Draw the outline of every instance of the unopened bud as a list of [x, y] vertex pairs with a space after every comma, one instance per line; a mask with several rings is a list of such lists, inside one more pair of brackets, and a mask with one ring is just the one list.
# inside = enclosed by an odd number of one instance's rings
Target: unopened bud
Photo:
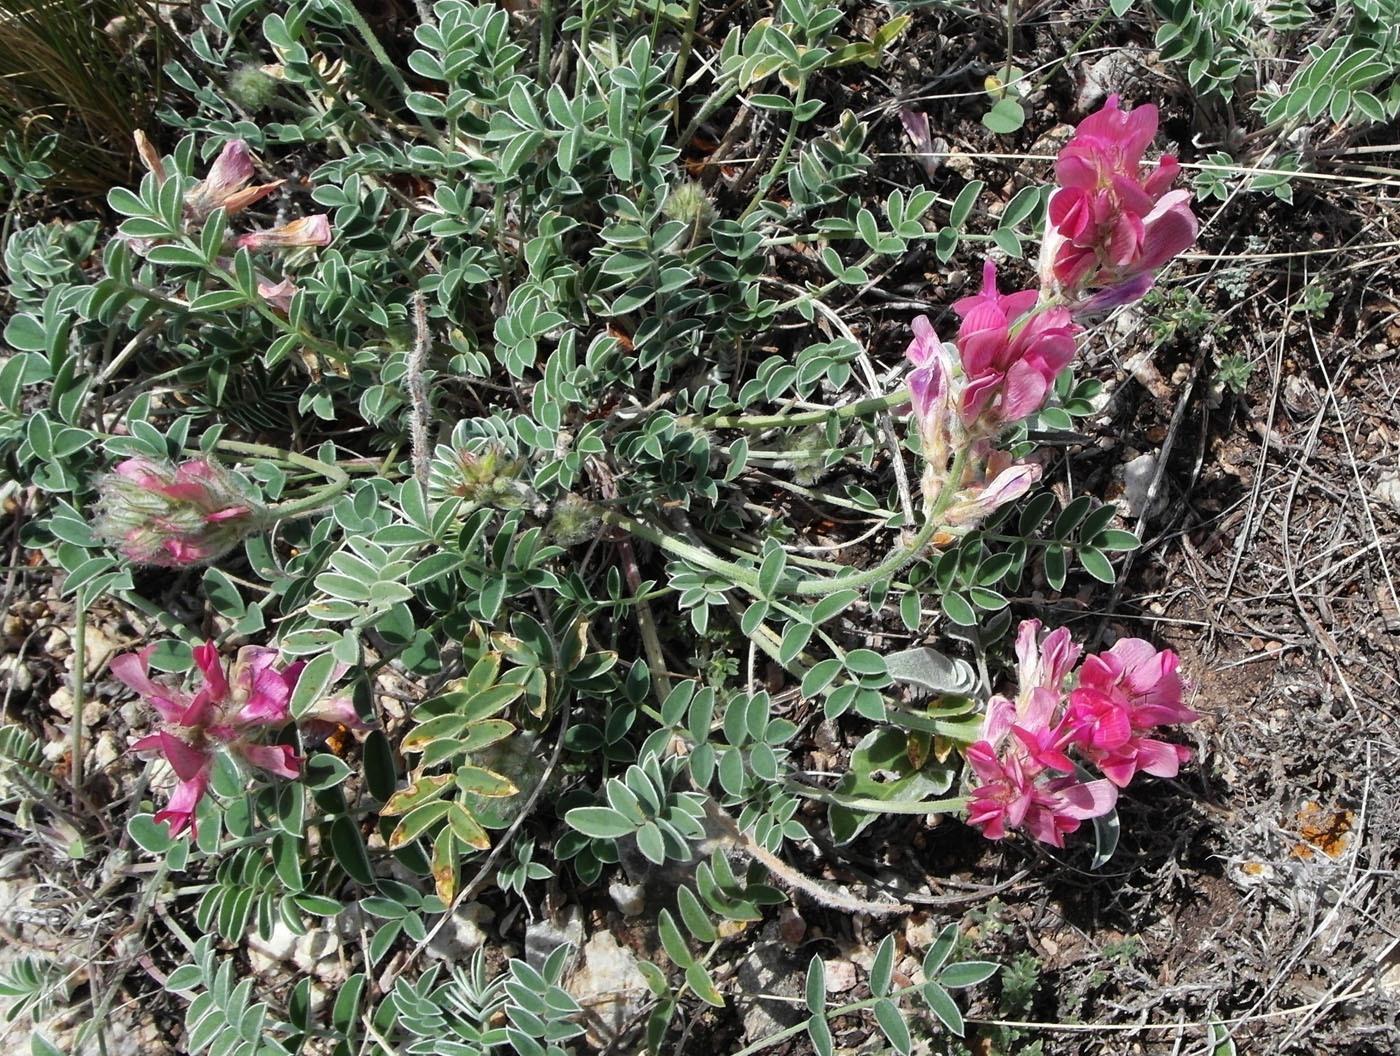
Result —
[[232, 73], [228, 83], [229, 96], [246, 110], [252, 111], [266, 108], [278, 95], [278, 85], [276, 79], [256, 65], [242, 65]]
[[593, 505], [586, 500], [574, 494], [567, 494], [555, 507], [548, 529], [550, 537], [560, 546], [571, 547], [595, 538], [601, 522]]
[[669, 219], [684, 222], [688, 226], [680, 241], [684, 243], [694, 243], [704, 236], [715, 216], [715, 209], [701, 184], [688, 179], [672, 188], [663, 206], [663, 212]]
[[531, 489], [518, 478], [523, 465], [521, 460], [508, 457], [500, 447], [490, 446], [479, 453], [459, 448], [439, 448], [430, 472], [429, 491], [437, 499], [458, 498], [470, 506], [490, 506], [502, 509], [515, 509], [532, 499]]

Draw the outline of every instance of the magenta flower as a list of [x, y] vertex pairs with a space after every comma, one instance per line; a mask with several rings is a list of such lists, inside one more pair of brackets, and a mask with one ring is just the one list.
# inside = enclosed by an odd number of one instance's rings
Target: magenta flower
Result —
[[1025, 620], [1019, 626], [1015, 646], [1018, 663], [1018, 683], [1024, 692], [1027, 688], [1045, 688], [1058, 695], [1082, 654], [1082, 647], [1073, 641], [1068, 628], [1062, 627], [1050, 632], [1042, 639], [1039, 634], [1042, 625], [1039, 620]]
[[1182, 685], [1176, 672], [1178, 659], [1172, 651], [1158, 651], [1141, 639], [1122, 639], [1106, 652], [1088, 657], [1081, 668], [1079, 686], [1070, 695], [1069, 717], [1077, 744], [1086, 756], [1115, 784], [1124, 788], [1138, 770], [1162, 777], [1176, 777], [1180, 764], [1190, 759], [1190, 749], [1146, 736], [1159, 726], [1195, 721], [1200, 716], [1181, 702]]
[[328, 216], [324, 214], [313, 214], [272, 229], [251, 232], [237, 237], [234, 244], [238, 248], [247, 248], [254, 250], [269, 248], [290, 248], [327, 245], [332, 240]]
[[231, 472], [206, 459], [191, 459], [178, 465], [153, 459], [134, 458], [124, 461], [99, 481], [99, 511], [93, 527], [96, 534], [135, 563], [187, 568], [214, 560], [260, 527], [266, 511], [248, 493], [252, 489]]
[[1116, 94], [1109, 97], [1104, 107], [1081, 122], [1074, 137], [1061, 151], [1055, 167], [1059, 186], [1050, 201], [1048, 223], [1040, 259], [1040, 275], [1047, 295], [1073, 305], [1077, 311], [1098, 311], [1137, 299], [1152, 285], [1153, 272], [1194, 243], [1198, 230], [1187, 191], [1170, 189], [1180, 170], [1175, 157], [1163, 156], [1154, 168], [1143, 165], [1143, 155], [1158, 131], [1157, 107], [1147, 105], [1123, 112]]
[[979, 293], [956, 301], [953, 307], [963, 319], [956, 341], [966, 379], [960, 410], [964, 422], [971, 428], [983, 418], [992, 432], [1029, 416], [1042, 406], [1056, 377], [1075, 358], [1077, 329], [1067, 308], [1047, 308], [1025, 318], [1036, 302], [1039, 292], [1030, 290], [1002, 296], [996, 289], [996, 265], [989, 258], [984, 265], [983, 287]]
[[151, 679], [148, 662], [157, 645], [116, 657], [110, 666], [114, 675], [149, 703], [161, 718], [162, 730], [133, 741], [132, 751], [166, 759], [178, 779], [166, 808], [155, 815], [156, 822], [169, 821], [172, 836], [196, 830], [195, 809], [208, 788], [215, 751], [226, 750], [255, 767], [289, 779], [300, 776], [301, 759], [290, 746], [260, 744], [254, 740], [264, 728], [283, 726], [290, 720], [289, 701], [303, 664], [278, 671], [274, 666], [277, 651], [253, 646], [242, 647], [227, 677], [212, 641], [194, 649], [195, 662], [203, 676], [203, 685], [192, 697], [179, 687]]
[[988, 839], [1002, 839], [1012, 829], [1024, 827], [1035, 839], [1062, 848], [1064, 834], [1075, 832], [1083, 821], [1108, 813], [1116, 803], [1117, 789], [1106, 780], [1082, 782], [1073, 777], [1056, 777], [1040, 781], [1044, 769], [1014, 746], [999, 756], [987, 741], [979, 741], [968, 748], [966, 755], [970, 766], [981, 782], [969, 796], [969, 823], [981, 829]]

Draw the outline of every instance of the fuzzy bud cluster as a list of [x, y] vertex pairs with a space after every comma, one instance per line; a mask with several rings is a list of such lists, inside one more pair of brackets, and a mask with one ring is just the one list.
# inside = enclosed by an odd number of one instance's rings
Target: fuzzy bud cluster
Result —
[[119, 464], [98, 482], [99, 498], [94, 533], [134, 563], [182, 569], [205, 564], [223, 555], [247, 536], [262, 529], [267, 512], [250, 494], [251, 489], [239, 476], [207, 459], [192, 459], [179, 464], [154, 459], [132, 458]]

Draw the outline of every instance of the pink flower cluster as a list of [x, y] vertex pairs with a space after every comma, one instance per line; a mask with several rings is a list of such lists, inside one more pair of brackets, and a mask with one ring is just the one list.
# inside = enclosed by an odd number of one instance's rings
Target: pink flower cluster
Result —
[[1154, 271], [1195, 242], [1198, 230], [1187, 190], [1171, 189], [1180, 169], [1174, 156], [1163, 156], [1154, 167], [1143, 164], [1143, 155], [1158, 131], [1157, 107], [1147, 105], [1123, 112], [1116, 94], [1109, 97], [1103, 109], [1086, 118], [1057, 158], [1056, 171], [1059, 186], [1050, 201], [1048, 224], [1040, 259], [1040, 279], [1048, 297], [1084, 312], [1102, 311], [1138, 299], [1151, 287]]
[[[1075, 831], [1083, 821], [1109, 813], [1119, 793], [1139, 771], [1174, 778], [1190, 750], [1151, 736], [1160, 726], [1193, 721], [1200, 717], [1183, 703], [1175, 653], [1157, 650], [1141, 639], [1122, 639], [1106, 652], [1087, 657], [1075, 672], [1082, 651], [1063, 627], [1041, 638], [1039, 620], [1022, 622], [1016, 641], [1019, 687], [1015, 700], [996, 695], [989, 703], [981, 739], [966, 749], [967, 760], [979, 783], [969, 797], [969, 821], [991, 839], [1004, 838], [1011, 829], [1024, 828], [1036, 839], [1060, 847], [1065, 834]], [[1090, 781], [1078, 778], [1071, 751], [1106, 776]]]
[[[291, 719], [290, 700], [305, 662], [297, 662], [279, 671], [275, 666], [277, 650], [252, 646], [243, 646], [226, 676], [213, 642], [194, 648], [194, 657], [204, 683], [192, 697], [178, 686], [151, 678], [148, 666], [156, 645], [114, 658], [111, 672], [146, 701], [158, 713], [163, 729], [132, 742], [132, 751], [167, 760], [178, 779], [166, 808], [154, 815], [157, 822], [169, 820], [172, 837], [186, 830], [196, 833], [196, 807], [208, 789], [216, 751], [229, 751], [245, 763], [285, 778], [298, 778], [303, 761], [289, 745], [263, 745], [254, 740], [263, 730], [285, 726]], [[340, 697], [318, 703], [308, 718], [365, 730], [349, 698]]]
[[94, 524], [95, 533], [135, 563], [184, 568], [213, 561], [261, 526], [265, 512], [236, 475], [207, 459], [191, 459], [179, 464], [144, 458], [134, 458], [124, 461], [99, 481], [99, 511]]
[[[185, 194], [185, 216], [192, 224], [201, 225], [216, 209], [223, 208], [227, 215], [233, 215], [269, 194], [284, 182], [280, 180], [267, 184], [249, 186], [256, 172], [246, 141], [235, 138], [227, 142], [211, 166], [207, 176]], [[252, 250], [326, 246], [331, 240], [332, 234], [327, 214], [313, 214], [270, 229], [257, 230], [235, 237], [232, 247]], [[287, 278], [275, 283], [259, 273], [257, 277], [259, 295], [271, 305], [283, 311], [287, 311], [296, 288]], [[168, 178], [163, 161], [141, 131], [135, 133], [138, 151], [159, 185]], [[133, 239], [132, 244], [143, 253], [151, 244], [148, 240]], [[222, 261], [223, 266], [230, 267], [229, 261]]]

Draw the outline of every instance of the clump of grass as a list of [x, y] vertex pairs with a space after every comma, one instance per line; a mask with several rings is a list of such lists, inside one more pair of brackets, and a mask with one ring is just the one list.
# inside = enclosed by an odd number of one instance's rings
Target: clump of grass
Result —
[[169, 52], [173, 28], [154, 20], [137, 0], [100, 0], [78, 4], [70, 0], [0, 0], [0, 128], [16, 131], [22, 146], [33, 147], [46, 136], [58, 135], [56, 150], [44, 159], [52, 172], [46, 182], [50, 190], [100, 194], [131, 176], [133, 156], [132, 132], [152, 126], [152, 112], [162, 92], [160, 69]]

